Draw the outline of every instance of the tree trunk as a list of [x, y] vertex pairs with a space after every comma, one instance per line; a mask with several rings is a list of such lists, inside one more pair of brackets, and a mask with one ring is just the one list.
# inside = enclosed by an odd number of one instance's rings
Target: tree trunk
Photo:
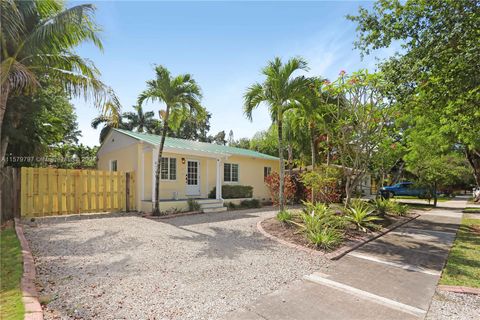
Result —
[[[315, 129], [313, 123], [310, 123], [310, 136], [311, 152], [312, 172], [316, 171], [315, 170], [316, 158], [316, 152], [315, 135], [314, 137]], [[315, 203], [315, 191], [312, 185], [311, 194], [311, 202], [314, 203]], [[327, 155], [328, 153], [328, 145], [327, 147]], [[328, 160], [328, 155], [327, 158]]]
[[284, 210], [284, 186], [285, 172], [285, 168], [283, 152], [283, 120], [282, 122], [283, 114], [280, 112], [278, 112], [278, 121], [277, 119], [278, 127], [278, 144], [279, 154], [280, 170], [279, 193], [279, 210], [282, 211]]
[[3, 168], [5, 164], [5, 157], [8, 144], [8, 137], [4, 137], [3, 134], [2, 129], [4, 117], [6, 112], [8, 96], [9, 96], [9, 86], [8, 84], [4, 84], [1, 88], [0, 103], [0, 144], [1, 142], [0, 151], [0, 168]]
[[293, 174], [293, 148], [291, 144], [289, 144], [287, 148], [288, 152], [288, 159], [289, 175], [292, 176]]
[[351, 191], [352, 193], [351, 186], [351, 180], [350, 176], [347, 176], [346, 180], [345, 189], [345, 206], [346, 208], [349, 204], [351, 200]]
[[163, 128], [162, 133], [157, 162], [157, 166], [155, 174], [155, 205], [154, 209], [153, 214], [157, 216], [161, 214], [160, 211], [159, 207], [160, 197], [160, 183], [161, 163], [162, 157], [165, 139], [168, 131], [169, 110], [170, 108], [168, 104], [167, 103], [166, 110], [164, 120], [164, 124]]
[[480, 187], [480, 150], [468, 150], [468, 148], [465, 152], [468, 161], [473, 170], [473, 174], [477, 187]]
[[437, 184], [438, 183], [434, 182], [433, 191], [434, 204], [432, 205], [435, 207], [437, 207], [437, 200], [438, 202], [437, 193]]
[[327, 133], [326, 140], [327, 150], [326, 165], [329, 166], [330, 164], [330, 151], [329, 140], [329, 136]]

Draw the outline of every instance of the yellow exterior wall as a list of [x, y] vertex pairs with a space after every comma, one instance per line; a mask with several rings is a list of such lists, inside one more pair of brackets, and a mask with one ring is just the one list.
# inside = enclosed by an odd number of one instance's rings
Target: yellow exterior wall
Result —
[[137, 160], [138, 144], [134, 143], [121, 149], [113, 151], [103, 154], [99, 155], [99, 157], [97, 165], [97, 169], [101, 170], [110, 171], [110, 160], [117, 160], [117, 171], [123, 171], [128, 172], [137, 170]]
[[260, 199], [270, 199], [269, 191], [264, 182], [264, 167], [272, 167], [272, 172], [279, 171], [279, 160], [271, 160], [238, 156], [233, 156], [224, 161], [227, 163], [239, 164], [239, 183], [223, 182], [223, 163], [221, 168], [222, 174], [222, 184], [237, 185], [248, 185], [253, 187], [253, 198]]
[[[150, 208], [151, 206], [141, 200], [152, 200], [152, 179], [154, 172], [152, 164], [152, 151], [143, 151], [145, 144], [137, 142], [116, 150], [99, 154], [97, 168], [100, 170], [110, 170], [110, 160], [117, 160], [117, 171], [135, 171], [136, 175], [136, 190], [137, 208]], [[222, 184], [237, 185], [248, 185], [253, 187], [253, 197], [261, 200], [270, 198], [268, 190], [264, 183], [264, 167], [271, 167], [272, 171], [279, 171], [279, 164], [278, 160], [269, 160], [256, 158], [237, 156], [233, 156], [221, 161], [220, 170], [221, 180]], [[186, 169], [188, 160], [198, 160], [200, 163], [200, 195], [193, 198], [207, 198], [209, 193], [216, 185], [216, 159], [204, 157], [164, 152], [164, 157], [173, 157], [177, 159], [177, 173], [176, 180], [172, 181], [168, 180], [161, 180], [160, 185], [160, 200], [174, 200], [174, 192], [177, 192], [177, 199], [186, 199]], [[224, 182], [223, 175], [223, 163], [239, 164], [239, 182]], [[143, 178], [141, 161], [142, 157], [142, 152], [144, 152], [143, 171]], [[177, 202], [174, 207], [181, 205]], [[182, 164], [182, 158], [186, 160]]]

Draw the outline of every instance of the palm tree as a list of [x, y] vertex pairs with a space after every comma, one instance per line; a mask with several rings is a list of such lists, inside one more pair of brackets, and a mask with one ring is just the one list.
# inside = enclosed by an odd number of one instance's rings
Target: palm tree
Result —
[[122, 115], [117, 118], [116, 119], [113, 123], [112, 118], [104, 115], [99, 115], [92, 120], [91, 125], [92, 129], [97, 129], [101, 123], [103, 126], [100, 132], [99, 139], [100, 144], [103, 143], [103, 142], [112, 128], [116, 128], [128, 130], [132, 130], [131, 124], [130, 123], [126, 123], [123, 121], [123, 117]]
[[205, 109], [201, 107], [200, 100], [202, 96], [200, 88], [190, 74], [184, 74], [173, 77], [165, 67], [159, 65], [155, 67], [156, 79], [147, 81], [147, 89], [140, 94], [138, 100], [140, 106], [145, 100], [157, 101], [165, 104], [165, 110], [158, 110], [162, 121], [162, 132], [155, 175], [155, 205], [153, 215], [160, 215], [159, 204], [160, 196], [159, 189], [161, 165], [161, 160], [166, 136], [169, 129], [169, 123], [172, 122], [172, 126], [176, 126], [189, 115], [196, 114], [200, 117], [204, 116]]
[[252, 111], [262, 103], [264, 103], [268, 105], [272, 119], [277, 124], [278, 132], [278, 144], [280, 163], [280, 184], [279, 193], [280, 211], [284, 210], [284, 184], [285, 170], [283, 150], [283, 114], [289, 109], [298, 107], [308, 82], [304, 76], [292, 76], [295, 71], [302, 70], [308, 70], [307, 62], [301, 58], [292, 58], [283, 64], [280, 58], [277, 57], [266, 66], [261, 72], [267, 77], [263, 83], [256, 83], [250, 86], [244, 95], [244, 111], [248, 119], [252, 120]]
[[90, 4], [78, 5], [65, 9], [62, 1], [52, 0], [35, 1], [31, 0], [1, 0], [0, 5], [0, 39], [1, 43], [0, 80], [1, 93], [0, 98], [0, 159], [4, 156], [9, 141], [8, 136], [2, 135], [1, 129], [5, 113], [8, 107], [8, 99], [21, 94], [31, 94], [39, 85], [39, 77], [46, 76], [53, 81], [60, 83], [66, 91], [74, 96], [83, 96], [94, 99], [97, 107], [102, 109], [105, 115], [110, 115], [115, 118], [120, 108], [119, 102], [112, 90], [103, 84], [98, 78], [100, 74], [91, 61], [81, 58], [72, 49], [83, 42], [90, 42], [102, 50], [102, 44], [97, 35], [99, 28], [94, 21], [93, 16], [95, 8]]
[[153, 111], [149, 111], [144, 113], [141, 105], [133, 106], [133, 107], [136, 112], [125, 112], [121, 115], [128, 120], [129, 120], [129, 124], [132, 129], [136, 129], [139, 132], [143, 132], [145, 131], [149, 133], [153, 133], [155, 129], [156, 125], [156, 121], [153, 116], [155, 115]]

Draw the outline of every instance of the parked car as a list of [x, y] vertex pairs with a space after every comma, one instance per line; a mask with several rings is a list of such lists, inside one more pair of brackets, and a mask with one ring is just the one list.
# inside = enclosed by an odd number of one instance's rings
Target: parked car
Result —
[[415, 187], [414, 183], [412, 182], [401, 182], [390, 186], [382, 187], [379, 191], [383, 194], [388, 194], [388, 196], [411, 196], [424, 197], [427, 195], [428, 191], [427, 189]]

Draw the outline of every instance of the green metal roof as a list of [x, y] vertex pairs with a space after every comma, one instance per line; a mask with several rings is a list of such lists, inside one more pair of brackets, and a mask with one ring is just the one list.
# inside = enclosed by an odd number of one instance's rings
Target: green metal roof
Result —
[[[278, 158], [276, 157], [251, 150], [208, 143], [176, 138], [166, 137], [165, 142], [165, 147], [176, 149], [188, 150], [225, 155], [234, 155], [274, 160], [278, 160]], [[131, 137], [154, 145], [160, 145], [161, 136], [152, 134], [135, 132], [121, 129], [112, 129], [118, 132], [125, 134]]]

